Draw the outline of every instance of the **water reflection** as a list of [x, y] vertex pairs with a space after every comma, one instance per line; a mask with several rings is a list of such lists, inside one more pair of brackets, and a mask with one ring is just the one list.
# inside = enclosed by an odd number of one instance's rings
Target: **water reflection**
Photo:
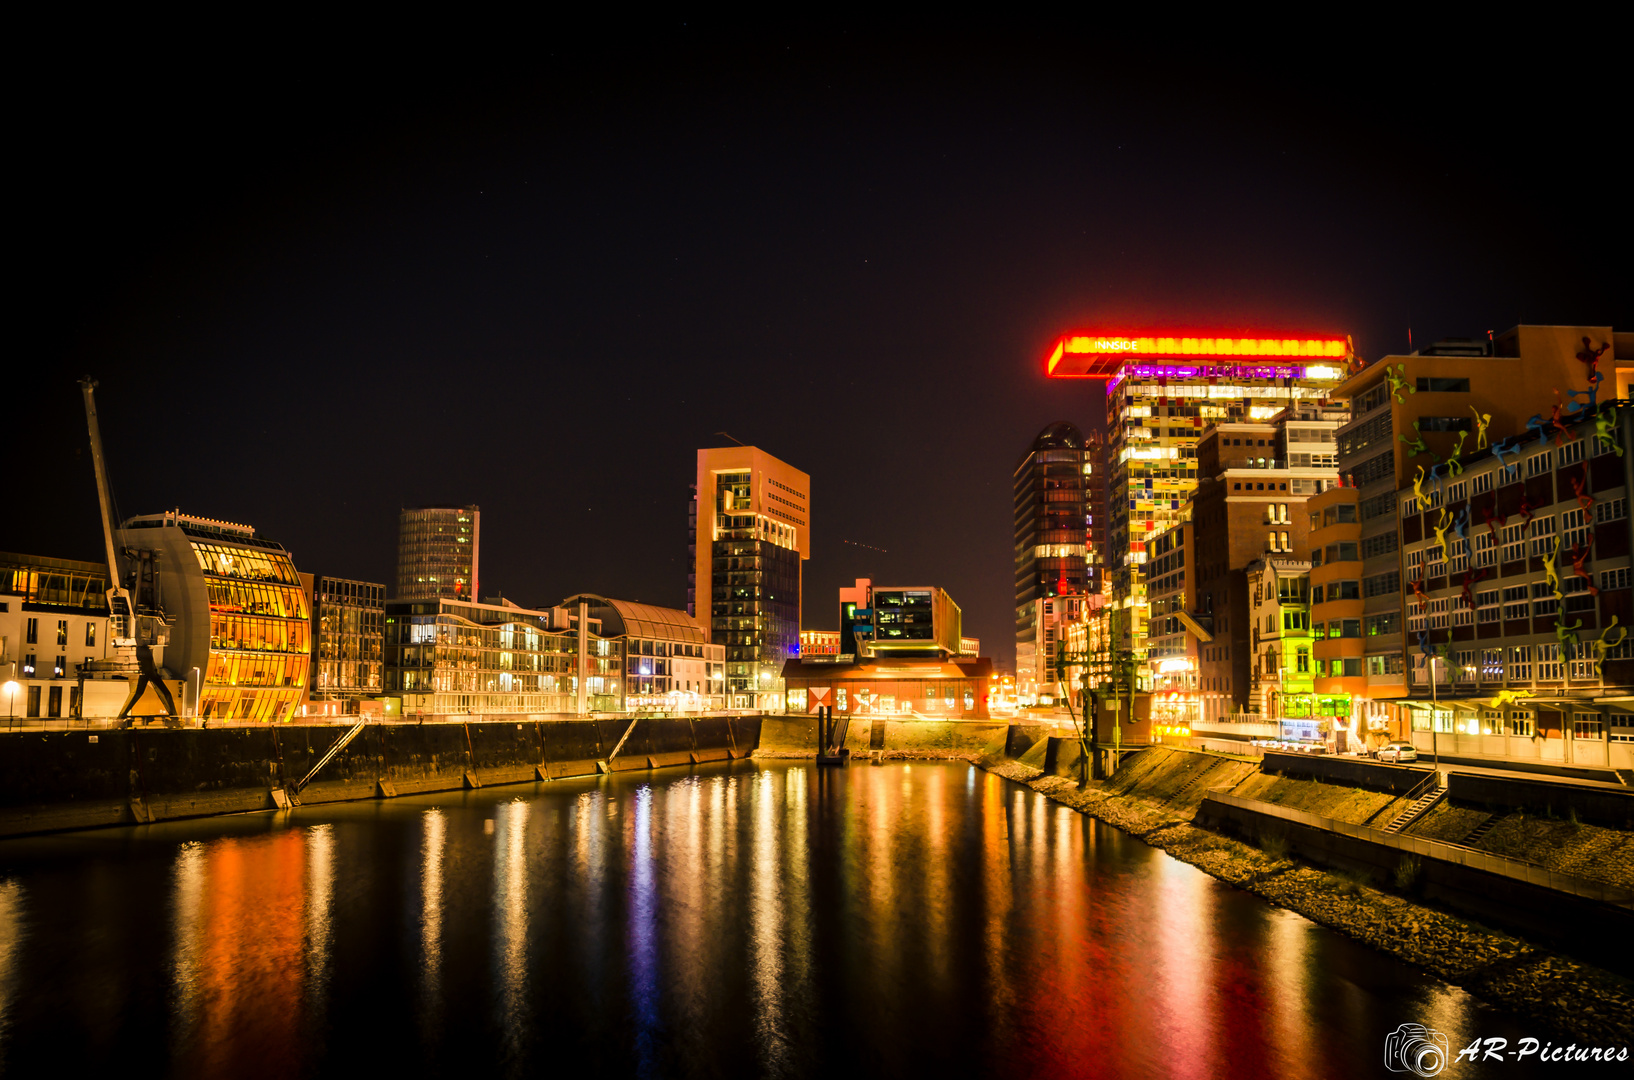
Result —
[[[810, 767], [741, 763], [707, 767], [691, 775], [617, 776], [114, 833], [120, 844], [59, 840], [0, 846], [0, 1053], [50, 1055], [56, 1072], [119, 1067], [116, 1048], [134, 1038], [74, 1039], [81, 1015], [117, 1015], [127, 1031], [152, 1032], [151, 1070], [179, 1076], [297, 1075], [365, 1069], [408, 1075], [528, 1074], [567, 1069], [594, 1075], [825, 1075], [1356, 1076], [1377, 1074], [1383, 1034], [1408, 1019], [1463, 1037], [1526, 1034], [1475, 1002], [1029, 792], [962, 765], [916, 764], [818, 772]], [[76, 1009], [117, 986], [169, 988]], [[84, 944], [86, 925], [100, 926], [101, 953]]]
[[8, 1010], [17, 980], [17, 963], [23, 937], [23, 892], [21, 884], [14, 880], [0, 879], [0, 1069], [4, 1068], [7, 1058]]
[[529, 1027], [524, 1016], [527, 975], [527, 872], [525, 837], [530, 807], [528, 802], [518, 800], [499, 807], [495, 815], [494, 850], [494, 966], [499, 993], [499, 1029], [503, 1035], [506, 1058], [513, 1059], [520, 1051], [521, 1036]]
[[446, 841], [446, 817], [440, 809], [431, 808], [422, 817], [424, 830], [421, 852], [420, 883], [421, 894], [420, 937], [421, 1014], [423, 1031], [434, 1030], [433, 1022], [441, 1003], [441, 994], [444, 848]]

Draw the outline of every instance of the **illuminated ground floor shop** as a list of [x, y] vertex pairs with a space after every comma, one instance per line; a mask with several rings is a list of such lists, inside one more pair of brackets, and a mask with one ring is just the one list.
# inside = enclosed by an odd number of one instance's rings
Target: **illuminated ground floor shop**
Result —
[[783, 668], [788, 713], [814, 713], [820, 707], [831, 706], [839, 715], [916, 717], [928, 719], [989, 719], [992, 667], [988, 658], [972, 658], [967, 661], [901, 659], [847, 663], [822, 663], [802, 659], [788, 661]]

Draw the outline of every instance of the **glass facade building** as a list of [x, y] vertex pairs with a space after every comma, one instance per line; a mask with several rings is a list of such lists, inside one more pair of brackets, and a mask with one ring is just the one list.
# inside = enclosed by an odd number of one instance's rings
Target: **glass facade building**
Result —
[[1067, 335], [1057, 342], [1045, 364], [1051, 377], [1103, 380], [1107, 399], [1106, 457], [1108, 500], [1106, 569], [1115, 606], [1129, 611], [1122, 648], [1145, 649], [1147, 610], [1145, 567], [1148, 541], [1185, 519], [1183, 508], [1198, 485], [1197, 443], [1204, 430], [1218, 421], [1263, 421], [1300, 402], [1325, 400], [1344, 377], [1352, 355], [1346, 338], [1293, 339], [1123, 335], [1082, 333]]
[[171, 638], [163, 653], [163, 667], [195, 692], [195, 715], [225, 720], [287, 722], [306, 695], [311, 657], [311, 615], [306, 592], [289, 553], [280, 544], [258, 537], [252, 527], [172, 512], [128, 519], [118, 532], [121, 546], [158, 553], [159, 595], [171, 628]]
[[[404, 714], [570, 714], [576, 711], [579, 680], [579, 632], [573, 624], [576, 616], [561, 608], [538, 611], [502, 604], [469, 604], [446, 600], [410, 602], [388, 601], [385, 608], [386, 693], [402, 695]], [[587, 629], [585, 670], [588, 708], [594, 711], [622, 710], [622, 645]]]
[[1014, 526], [1015, 626], [1018, 674], [1036, 669], [1040, 659], [1039, 601], [1058, 596], [1094, 594], [1099, 591], [1101, 550], [1099, 529], [1104, 529], [1104, 516], [1093, 513], [1104, 501], [1104, 477], [1099, 469], [1100, 441], [1086, 438], [1075, 425], [1061, 420], [1042, 430], [1014, 470]]
[[600, 624], [602, 635], [621, 644], [625, 658], [625, 708], [694, 711], [723, 708], [725, 691], [725, 646], [710, 643], [707, 631], [693, 617], [677, 609], [608, 598], [595, 594], [583, 594], [565, 599], [561, 606], [574, 612], [582, 601], [589, 619]]
[[480, 510], [474, 506], [405, 508], [400, 513], [395, 599], [410, 600], [454, 599], [468, 602], [479, 598]]
[[692, 513], [694, 570], [688, 612], [707, 624], [711, 643], [725, 647], [726, 706], [731, 707], [781, 708], [783, 662], [799, 655], [803, 561], [809, 557], [809, 476], [752, 446], [699, 450], [697, 494]]
[[354, 711], [357, 700], [380, 695], [383, 689], [384, 651], [385, 585], [331, 577], [319, 577], [314, 581], [312, 601], [312, 634], [314, 646], [310, 697], [315, 701], [339, 701], [347, 703], [346, 712]]

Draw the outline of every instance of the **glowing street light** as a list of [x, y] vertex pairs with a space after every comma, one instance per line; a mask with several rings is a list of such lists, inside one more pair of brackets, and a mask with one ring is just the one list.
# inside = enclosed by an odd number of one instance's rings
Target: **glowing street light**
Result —
[[15, 699], [17, 694], [20, 689], [20, 685], [15, 680], [8, 680], [0, 689], [7, 696], [8, 700], [9, 712], [8, 721], [14, 720], [15, 710]]

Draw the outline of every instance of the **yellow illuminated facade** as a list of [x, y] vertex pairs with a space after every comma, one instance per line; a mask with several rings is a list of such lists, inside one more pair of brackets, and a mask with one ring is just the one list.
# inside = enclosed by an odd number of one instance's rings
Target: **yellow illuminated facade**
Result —
[[286, 722], [293, 717], [307, 690], [311, 650], [309, 599], [289, 553], [280, 545], [256, 536], [254, 528], [174, 512], [128, 519], [119, 532], [123, 546], [160, 552], [159, 592], [171, 629], [171, 640], [163, 654], [163, 667], [184, 682], [191, 713], [203, 718], [239, 721]]

